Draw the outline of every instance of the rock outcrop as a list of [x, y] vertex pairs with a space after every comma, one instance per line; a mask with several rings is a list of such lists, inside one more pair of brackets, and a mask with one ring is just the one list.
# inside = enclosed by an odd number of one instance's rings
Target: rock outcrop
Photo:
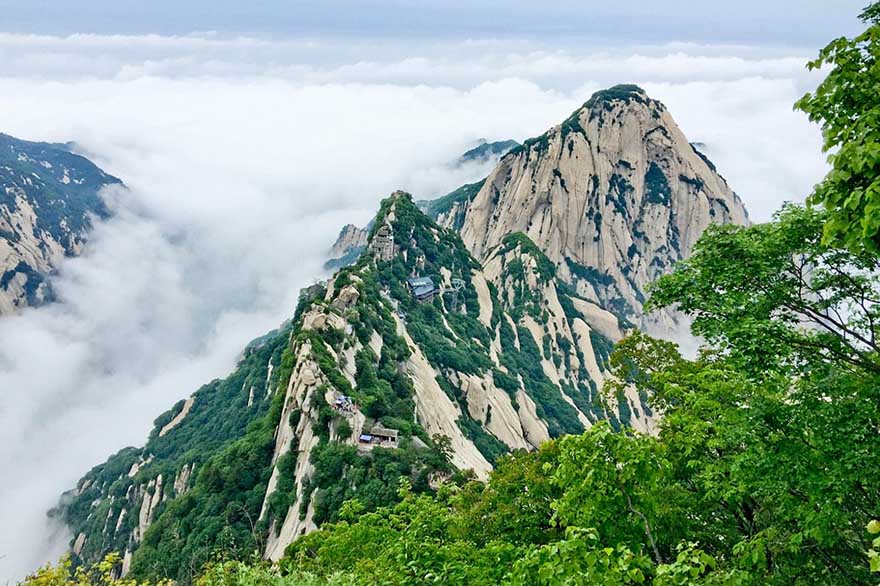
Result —
[[354, 263], [366, 246], [367, 240], [369, 233], [369, 228], [359, 228], [352, 224], [347, 224], [342, 229], [336, 240], [330, 250], [328, 256], [329, 260], [325, 264], [325, 268], [329, 270], [335, 270]]
[[0, 134], [0, 315], [8, 315], [23, 307], [40, 304], [51, 299], [51, 294], [46, 279], [65, 257], [78, 255], [82, 249], [93, 219], [106, 217], [109, 211], [98, 193], [107, 186], [122, 185], [119, 180], [103, 172], [88, 160], [72, 153], [63, 145], [28, 142]]

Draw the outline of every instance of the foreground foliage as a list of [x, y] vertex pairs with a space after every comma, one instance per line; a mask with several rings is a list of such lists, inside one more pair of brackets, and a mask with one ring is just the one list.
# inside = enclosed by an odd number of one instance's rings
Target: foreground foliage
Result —
[[162, 580], [154, 583], [142, 582], [131, 579], [118, 578], [122, 562], [118, 554], [112, 553], [97, 563], [87, 566], [80, 566], [73, 570], [71, 561], [69, 557], [63, 557], [57, 565], [47, 564], [26, 578], [23, 584], [30, 586], [171, 586], [172, 581]]
[[880, 101], [877, 90], [880, 79], [880, 2], [872, 2], [860, 16], [868, 27], [863, 33], [853, 38], [842, 37], [834, 40], [821, 51], [817, 59], [809, 64], [810, 69], [829, 68], [829, 75], [815, 91], [804, 96], [795, 106], [822, 124], [825, 150], [830, 152], [828, 159], [832, 169], [811, 195], [811, 202], [822, 205], [831, 212], [825, 230], [825, 236], [830, 241], [853, 247], [867, 246], [876, 251], [880, 245]]

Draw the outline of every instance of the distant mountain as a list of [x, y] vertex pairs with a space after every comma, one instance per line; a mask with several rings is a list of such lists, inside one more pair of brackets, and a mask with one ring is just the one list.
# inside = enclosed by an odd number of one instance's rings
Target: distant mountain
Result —
[[336, 270], [355, 263], [366, 246], [370, 227], [363, 228], [359, 228], [353, 224], [347, 224], [341, 230], [334, 244], [329, 251], [329, 260], [324, 264], [326, 270]]
[[459, 163], [476, 162], [486, 162], [502, 156], [520, 144], [517, 141], [511, 140], [488, 142], [484, 139], [480, 139], [478, 146], [474, 147], [463, 154], [459, 159]]
[[65, 257], [74, 256], [80, 253], [94, 218], [105, 218], [109, 211], [98, 194], [105, 186], [122, 184], [120, 180], [105, 173], [84, 157], [72, 153], [67, 145], [23, 141], [0, 133], [0, 315], [9, 314], [24, 306], [41, 304], [52, 297], [46, 282], [47, 277]]
[[[344, 226], [328, 254], [329, 259], [325, 264], [326, 270], [335, 270], [354, 263], [362, 251], [371, 226], [360, 228], [352, 224]], [[447, 222], [447, 214], [455, 214], [462, 209], [463, 202], [472, 198], [482, 185], [482, 181], [473, 184], [465, 185], [438, 199], [417, 201], [417, 205], [434, 219], [444, 216], [441, 221], [457, 230], [461, 227], [454, 218]], [[460, 156], [454, 165], [460, 166], [471, 163], [482, 163], [495, 162], [503, 155], [519, 145], [518, 141], [511, 140], [488, 142], [484, 139], [480, 139], [477, 146], [469, 150]]]

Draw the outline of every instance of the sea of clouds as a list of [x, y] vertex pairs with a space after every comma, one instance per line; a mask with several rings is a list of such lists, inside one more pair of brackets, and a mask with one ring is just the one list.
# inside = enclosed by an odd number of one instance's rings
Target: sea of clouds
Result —
[[450, 164], [478, 139], [526, 139], [561, 121], [595, 90], [615, 83], [638, 83], [667, 106], [690, 139], [701, 143], [758, 221], [768, 219], [784, 200], [802, 200], [825, 171], [818, 132], [791, 104], [818, 81], [802, 66], [815, 50], [681, 44], [608, 48], [568, 42], [563, 46], [513, 40], [427, 41], [224, 38], [212, 34], [178, 37], [81, 35], [60, 37], [0, 34], [0, 131], [30, 140], [75, 141], [79, 151], [125, 182], [129, 190], [106, 193], [116, 215], [97, 226], [82, 257], [66, 261], [52, 283], [60, 301], [0, 321], [0, 582], [12, 581], [62, 552], [70, 535], [47, 520], [46, 513], [85, 471], [122, 447], [143, 443], [153, 418], [205, 382], [230, 372], [244, 344], [291, 316], [298, 289], [320, 276], [325, 254], [343, 224], [368, 222], [380, 199], [399, 187], [425, 199], [488, 174], [488, 167]]

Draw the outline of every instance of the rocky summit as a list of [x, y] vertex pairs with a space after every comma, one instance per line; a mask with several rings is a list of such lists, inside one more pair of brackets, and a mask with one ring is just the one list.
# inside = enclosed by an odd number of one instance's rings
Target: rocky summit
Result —
[[748, 215], [741, 201], [708, 158], [689, 143], [665, 107], [636, 86], [617, 86], [596, 93], [564, 122], [509, 152], [475, 193], [454, 202], [437, 216], [441, 224], [458, 229], [467, 248], [478, 258], [483, 259], [510, 233], [523, 232], [540, 248], [581, 295], [640, 324], [647, 285], [688, 254], [698, 238], [711, 223], [748, 224]]

